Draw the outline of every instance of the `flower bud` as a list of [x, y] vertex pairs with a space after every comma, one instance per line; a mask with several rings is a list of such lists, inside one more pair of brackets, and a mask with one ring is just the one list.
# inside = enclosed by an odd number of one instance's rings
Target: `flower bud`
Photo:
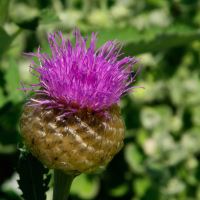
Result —
[[102, 166], [105, 166], [122, 147], [123, 146], [124, 130], [124, 125], [120, 116], [119, 107], [116, 105], [112, 106], [108, 111], [108, 117], [106, 117], [96, 113], [91, 113], [84, 110], [73, 114], [73, 115], [62, 117], [62, 113], [57, 109], [47, 109], [43, 106], [35, 107], [29, 105], [25, 105], [21, 119], [20, 128], [21, 126], [21, 132], [25, 143], [32, 153], [34, 155], [44, 164], [49, 168], [58, 169], [68, 173], [73, 173], [90, 172]]

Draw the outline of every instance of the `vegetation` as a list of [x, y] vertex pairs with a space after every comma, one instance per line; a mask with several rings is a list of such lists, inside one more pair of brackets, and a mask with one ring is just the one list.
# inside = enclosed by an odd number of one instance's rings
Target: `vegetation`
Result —
[[[35, 78], [30, 75], [29, 70], [30, 60], [22, 53], [36, 51], [39, 46], [47, 52], [47, 33], [60, 30], [67, 36], [76, 26], [85, 34], [97, 31], [100, 45], [106, 41], [113, 39], [121, 41], [123, 45], [122, 51], [127, 55], [135, 56], [141, 60], [137, 67], [143, 66], [141, 72], [137, 77], [136, 85], [144, 87], [146, 89], [136, 89], [124, 98], [121, 103], [122, 112], [127, 130], [124, 148], [108, 166], [106, 170], [92, 174], [82, 175], [76, 178], [72, 186], [70, 200], [195, 200], [200, 199], [200, 144], [200, 39], [200, 1], [194, 0], [113, 0], [0, 0], [0, 131], [0, 200], [15, 200], [22, 199], [22, 191], [18, 190], [17, 180], [19, 176], [17, 172], [19, 154], [18, 145], [21, 141], [18, 127], [21, 110], [27, 94], [18, 89], [22, 87], [21, 82], [28, 84]], [[30, 194], [29, 200], [44, 200], [46, 195], [31, 195], [31, 188], [20, 187], [26, 191], [23, 196]], [[27, 183], [22, 177], [20, 185], [28, 184], [33, 181], [26, 170], [19, 168], [18, 172], [27, 176]], [[35, 163], [35, 169], [42, 169], [35, 181], [42, 181], [42, 173], [47, 171], [40, 164]], [[46, 191], [49, 174], [44, 178], [45, 184], [36, 191]], [[52, 181], [51, 179], [46, 199], [50, 199], [52, 188]], [[29, 157], [30, 162], [34, 161], [34, 157]]]

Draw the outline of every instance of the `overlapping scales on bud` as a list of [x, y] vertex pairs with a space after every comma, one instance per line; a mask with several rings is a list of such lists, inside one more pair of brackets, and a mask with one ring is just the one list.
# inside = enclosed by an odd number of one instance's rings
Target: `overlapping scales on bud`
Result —
[[25, 105], [21, 120], [21, 131], [26, 145], [35, 156], [43, 163], [50, 168], [62, 170], [66, 173], [78, 174], [82, 172], [92, 172], [100, 167], [105, 166], [122, 147], [123, 146], [124, 132], [124, 125], [119, 112], [119, 107], [115, 105], [108, 110], [110, 117], [106, 118], [101, 115], [85, 112], [82, 111], [67, 117], [59, 117], [62, 115], [62, 111], [55, 109], [47, 110], [44, 106], [37, 107], [29, 106]]

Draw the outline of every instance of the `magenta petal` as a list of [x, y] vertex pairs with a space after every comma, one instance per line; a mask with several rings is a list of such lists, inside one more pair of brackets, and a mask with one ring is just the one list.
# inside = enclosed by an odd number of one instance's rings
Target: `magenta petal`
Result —
[[96, 50], [96, 44], [97, 34], [92, 33], [89, 47], [86, 46], [86, 39], [82, 37], [80, 32], [77, 28], [74, 32], [74, 36], [76, 41], [74, 47], [69, 40], [64, 39], [61, 32], [52, 34], [49, 34], [48, 39], [51, 50], [51, 56], [41, 52], [39, 47], [37, 53], [29, 53], [26, 55], [38, 57], [39, 64], [33, 63], [31, 67], [31, 70], [38, 74], [39, 84], [33, 85], [30, 87], [35, 89], [34, 90], [36, 94], [43, 94], [40, 100], [33, 99], [35, 105], [45, 105], [52, 108], [66, 108], [67, 112], [74, 112], [74, 110], [83, 109], [87, 109], [98, 112], [108, 108], [112, 105], [119, 102], [121, 96], [131, 89], [135, 76], [132, 78], [132, 67], [138, 61], [134, 58], [128, 57], [122, 58], [120, 53], [121, 45], [114, 41], [108, 41], [103, 46]]

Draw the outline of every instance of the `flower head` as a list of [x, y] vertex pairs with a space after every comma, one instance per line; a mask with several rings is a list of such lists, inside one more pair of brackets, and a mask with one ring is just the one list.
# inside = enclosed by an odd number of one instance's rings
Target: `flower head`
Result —
[[[137, 59], [129, 57], [121, 58], [119, 42], [109, 41], [99, 48], [95, 48], [96, 40], [96, 34], [92, 33], [89, 46], [87, 46], [87, 40], [81, 36], [79, 29], [74, 31], [75, 45], [69, 40], [64, 39], [61, 32], [49, 35], [48, 38], [51, 51], [51, 55], [41, 53], [39, 48], [37, 53], [29, 53], [29, 55], [38, 57], [39, 64], [33, 62], [32, 68], [34, 73], [39, 79], [39, 83], [31, 87], [36, 93], [25, 105], [21, 116], [20, 125], [22, 136], [26, 145], [33, 154], [44, 164], [50, 168], [60, 170], [66, 173], [77, 174], [84, 172], [90, 172], [108, 164], [113, 157], [119, 152], [123, 145], [124, 133], [124, 124], [120, 114], [120, 110], [117, 104], [121, 96], [128, 92], [132, 87], [135, 75], [133, 77], [132, 68]], [[103, 116], [98, 114], [103, 112]], [[106, 115], [110, 117], [103, 117]]]
[[65, 40], [61, 32], [49, 34], [48, 39], [51, 50], [51, 55], [41, 52], [39, 48], [37, 53], [29, 53], [29, 55], [38, 57], [39, 64], [33, 62], [32, 68], [39, 80], [38, 84], [32, 86], [32, 88], [41, 98], [32, 98], [32, 105], [44, 105], [50, 108], [56, 108], [65, 110], [68, 113], [73, 113], [80, 109], [84, 109], [93, 111], [100, 112], [119, 102], [121, 96], [128, 92], [132, 88], [131, 84], [134, 80], [132, 73], [132, 67], [138, 61], [134, 58], [130, 57], [121, 58], [120, 49], [120, 44], [114, 41], [107, 41], [104, 45], [97, 49], [95, 45], [97, 37], [95, 33], [92, 33], [89, 47], [87, 47], [87, 39], [81, 36], [80, 31], [76, 29], [74, 32], [75, 41], [75, 45], [72, 45], [72, 43], [69, 39]]

